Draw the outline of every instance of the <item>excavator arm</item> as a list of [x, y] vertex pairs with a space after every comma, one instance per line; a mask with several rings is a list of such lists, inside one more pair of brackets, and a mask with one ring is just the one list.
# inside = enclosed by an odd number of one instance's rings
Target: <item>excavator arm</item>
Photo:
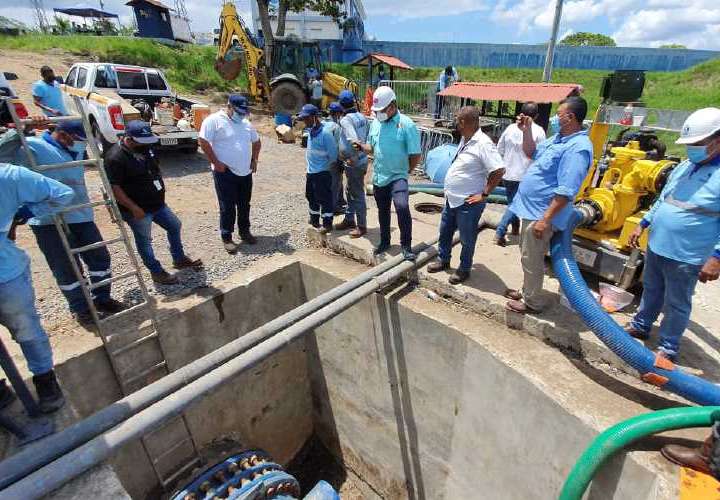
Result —
[[244, 62], [247, 69], [250, 96], [256, 100], [260, 100], [266, 103], [270, 101], [270, 89], [267, 75], [264, 51], [256, 45], [247, 27], [237, 13], [235, 6], [232, 2], [224, 2], [220, 17], [220, 34], [215, 68], [224, 79], [229, 81], [237, 78], [241, 71]]

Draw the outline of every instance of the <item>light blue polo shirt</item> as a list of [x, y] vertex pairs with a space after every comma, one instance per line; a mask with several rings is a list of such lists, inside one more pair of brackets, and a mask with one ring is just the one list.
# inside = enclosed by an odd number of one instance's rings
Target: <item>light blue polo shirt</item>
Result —
[[408, 117], [397, 112], [392, 118], [384, 122], [373, 120], [368, 133], [368, 142], [373, 148], [373, 184], [380, 187], [386, 186], [397, 179], [407, 179], [409, 174], [409, 155], [421, 155], [421, 148], [420, 135], [414, 122]]
[[[27, 139], [28, 145], [35, 156], [38, 165], [56, 164], [75, 160], [80, 155], [70, 151], [54, 140], [49, 132], [45, 132], [41, 137], [31, 137]], [[75, 192], [71, 205], [86, 203], [90, 202], [87, 190], [84, 174], [84, 166], [55, 169], [42, 172], [45, 176], [56, 180], [70, 187]], [[65, 213], [63, 217], [67, 223], [93, 222], [93, 208], [84, 208]], [[29, 225], [49, 225], [54, 224], [51, 216], [34, 217], [29, 221]], [[22, 149], [17, 152], [15, 163], [19, 165], [29, 166], [28, 160], [25, 153]]]
[[73, 196], [72, 190], [63, 184], [25, 168], [5, 163], [0, 163], [0, 283], [6, 283], [16, 278], [22, 274], [29, 264], [29, 259], [25, 252], [18, 248], [14, 241], [8, 240], [8, 233], [15, 215], [21, 206], [25, 205], [34, 215], [39, 216], [49, 214], [70, 203]]
[[306, 153], [307, 173], [312, 174], [330, 170], [330, 166], [338, 160], [338, 146], [335, 138], [333, 134], [334, 127], [338, 125], [334, 123], [329, 123], [325, 122], [322, 126], [322, 130], [315, 137], [309, 136], [308, 140]]
[[654, 253], [670, 259], [695, 265], [702, 265], [716, 250], [720, 251], [720, 157], [709, 164], [699, 166], [687, 160], [676, 167], [655, 203], [643, 218], [649, 225], [649, 247]]
[[[40, 102], [44, 105], [60, 111], [61, 115], [67, 115], [67, 113], [62, 94], [59, 84], [54, 80], [52, 84], [48, 84], [43, 80], [39, 80], [32, 85], [32, 95], [39, 98]], [[51, 116], [44, 108], [42, 111], [46, 116]]]
[[567, 136], [555, 135], [540, 143], [537, 147], [531, 164], [521, 182], [517, 193], [509, 209], [520, 218], [534, 221], [541, 219], [555, 196], [562, 196], [568, 198], [569, 202], [551, 221], [555, 229], [562, 230], [566, 228], [573, 209], [573, 202], [587, 174], [593, 158], [593, 148], [586, 129]]

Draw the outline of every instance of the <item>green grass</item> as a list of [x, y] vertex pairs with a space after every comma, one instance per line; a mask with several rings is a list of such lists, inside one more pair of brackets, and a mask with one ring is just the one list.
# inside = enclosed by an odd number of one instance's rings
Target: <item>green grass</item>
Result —
[[149, 40], [127, 37], [26, 35], [17, 37], [0, 36], [0, 51], [7, 49], [14, 49], [35, 52], [44, 52], [51, 49], [62, 49], [85, 59], [90, 58], [99, 61], [155, 67], [162, 69], [173, 88], [181, 92], [195, 92], [214, 91], [225, 92], [246, 88], [246, 78], [242, 75], [234, 81], [230, 82], [223, 80], [214, 69], [215, 47], [191, 46], [173, 47]]

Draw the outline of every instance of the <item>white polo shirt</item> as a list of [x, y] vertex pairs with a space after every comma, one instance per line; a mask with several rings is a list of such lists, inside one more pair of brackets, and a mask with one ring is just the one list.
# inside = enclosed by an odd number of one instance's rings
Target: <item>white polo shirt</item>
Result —
[[464, 204], [467, 197], [482, 193], [486, 186], [489, 174], [503, 167], [502, 159], [498, 153], [496, 147], [490, 138], [479, 129], [467, 143], [464, 138], [460, 142], [456, 156], [447, 172], [444, 183], [444, 189], [447, 201], [451, 208], [455, 208]]
[[[523, 132], [518, 128], [517, 124], [511, 124], [505, 130], [498, 141], [497, 148], [503, 159], [504, 165], [506, 170], [503, 179], [510, 181], [520, 181], [532, 162], [523, 151]], [[542, 127], [533, 122], [532, 127], [532, 134], [534, 141], [537, 145], [546, 139], [546, 134]]]
[[[209, 142], [218, 159], [229, 167], [231, 172], [239, 176], [245, 176], [251, 174], [252, 143], [259, 141], [258, 133], [247, 118], [238, 123], [232, 120], [227, 114], [225, 110], [220, 110], [210, 115], [203, 121], [200, 132], [199, 137]], [[210, 165], [215, 170], [214, 165]]]

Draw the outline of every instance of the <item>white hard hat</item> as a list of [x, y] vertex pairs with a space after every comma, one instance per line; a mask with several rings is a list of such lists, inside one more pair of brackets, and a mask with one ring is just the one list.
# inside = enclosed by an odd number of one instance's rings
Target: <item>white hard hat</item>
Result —
[[396, 100], [396, 96], [394, 92], [391, 87], [387, 86], [381, 86], [374, 91], [373, 98], [373, 102], [371, 107], [372, 111], [380, 111], [386, 108], [392, 102]]
[[698, 110], [692, 113], [686, 120], [682, 128], [680, 137], [675, 143], [682, 144], [690, 145], [702, 141], [720, 130], [720, 109], [711, 107]]

